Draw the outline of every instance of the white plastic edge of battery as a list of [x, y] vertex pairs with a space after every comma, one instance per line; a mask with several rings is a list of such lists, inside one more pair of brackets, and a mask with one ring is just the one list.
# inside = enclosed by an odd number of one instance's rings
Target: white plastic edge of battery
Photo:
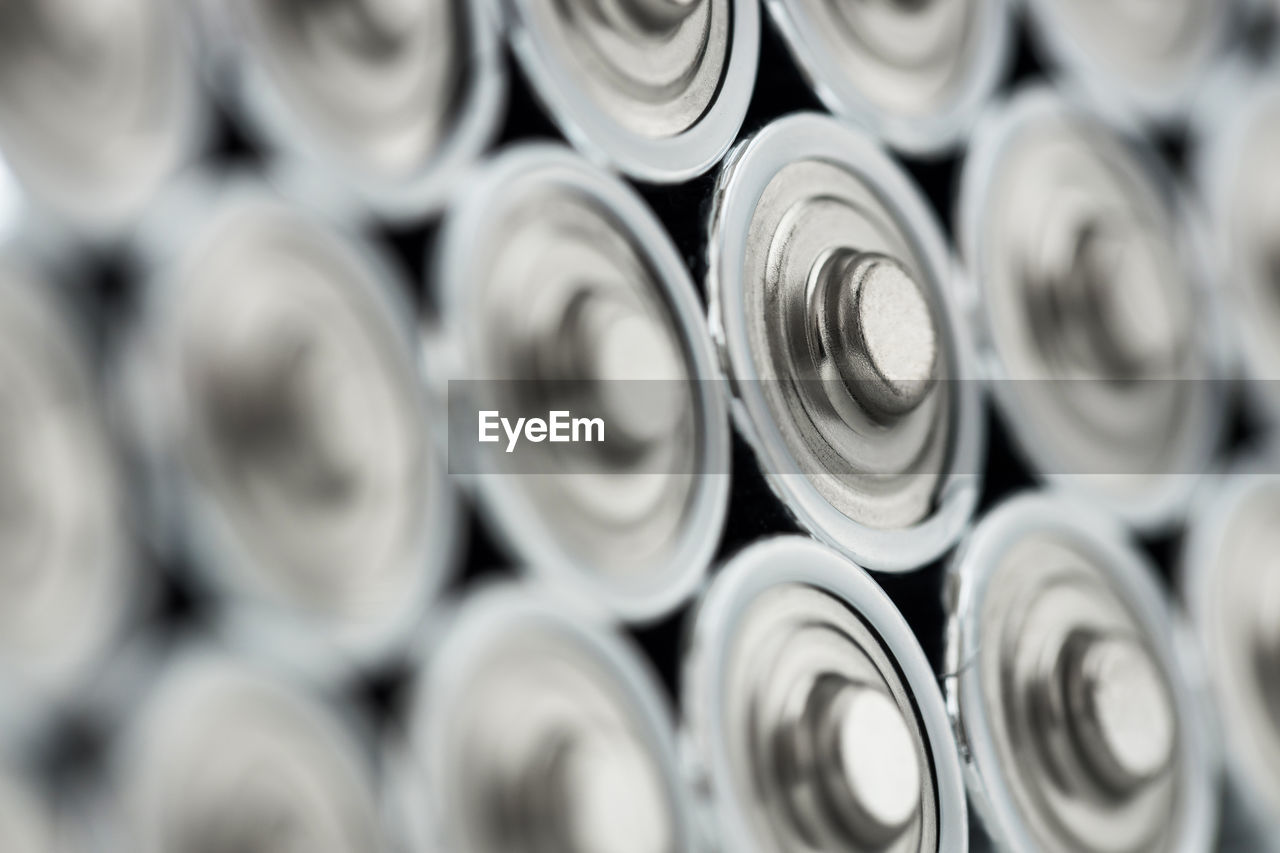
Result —
[[[1208, 465], [1224, 425], [1226, 402], [1222, 379], [1229, 352], [1218, 294], [1210, 287], [1212, 263], [1207, 224], [1152, 153], [1103, 116], [1065, 95], [1039, 85], [1020, 90], [991, 108], [979, 121], [961, 174], [955, 214], [957, 246], [969, 272], [963, 280], [971, 290], [962, 301], [969, 311], [964, 318], [975, 339], [979, 370], [1008, 430], [1036, 477], [1054, 487], [1093, 501], [1103, 501], [1104, 508], [1143, 533], [1168, 529], [1185, 515], [1200, 477]], [[1026, 423], [1025, 413], [1007, 370], [996, 352], [976, 266], [983, 213], [993, 176], [997, 173], [1005, 145], [1023, 127], [1046, 117], [1078, 115], [1102, 122], [1150, 174], [1165, 179], [1164, 188], [1170, 190], [1176, 210], [1174, 220], [1194, 267], [1192, 279], [1199, 302], [1197, 309], [1211, 371], [1211, 401], [1197, 409], [1196, 446], [1186, 454], [1191, 462], [1183, 470], [1162, 477], [1162, 484], [1140, 500], [1133, 497], [1111, 500], [1062, 473], [1042, 473], [1042, 468], [1054, 469], [1054, 453]]]
[[[957, 317], [957, 264], [946, 246], [939, 225], [912, 180], [869, 135], [830, 117], [806, 112], [776, 120], [736, 147], [729, 155], [717, 183], [708, 250], [708, 323], [735, 397], [730, 404], [736, 426], [760, 458], [769, 487], [798, 522], [814, 536], [872, 571], [901, 572], [915, 570], [940, 556], [958, 540], [977, 505], [982, 475], [980, 461], [985, 443], [985, 422], [982, 415], [982, 390], [977, 387], [973, 348]], [[765, 188], [782, 167], [801, 158], [820, 159], [854, 169], [890, 208], [916, 246], [933, 279], [940, 284], [939, 296], [959, 369], [957, 411], [951, 454], [951, 469], [938, 493], [936, 509], [924, 522], [897, 530], [881, 530], [853, 521], [831, 505], [802, 473], [778, 473], [795, 467], [761, 390], [746, 328], [741, 265], [751, 216]]]
[[[1175, 579], [1182, 603], [1188, 612], [1199, 654], [1206, 655], [1205, 632], [1210, 624], [1208, 609], [1215, 583], [1215, 553], [1235, 511], [1256, 492], [1272, 487], [1280, 480], [1274, 473], [1280, 460], [1280, 445], [1273, 444], [1250, 451], [1210, 479], [1198, 494], [1175, 570]], [[1243, 807], [1241, 816], [1250, 823], [1243, 830], [1251, 834], [1250, 843], [1265, 840], [1267, 850], [1280, 851], [1280, 818], [1264, 791], [1271, 786], [1266, 779], [1258, 779], [1256, 764], [1245, 757], [1251, 748], [1248, 739], [1229, 726], [1215, 702], [1210, 663], [1206, 659], [1203, 688], [1217, 717], [1214, 730], [1220, 733], [1222, 755], [1228, 797], [1236, 798]]]
[[1185, 824], [1174, 836], [1180, 841], [1170, 853], [1201, 853], [1210, 849], [1217, 822], [1217, 791], [1220, 757], [1212, 732], [1212, 712], [1194, 679], [1199, 666], [1186, 625], [1158, 584], [1154, 567], [1129, 542], [1122, 525], [1080, 502], [1046, 492], [1021, 493], [991, 510], [962, 543], [949, 561], [946, 580], [949, 609], [945, 658], [950, 671], [942, 676], [948, 712], [958, 736], [970, 798], [984, 830], [999, 851], [1018, 851], [1039, 849], [1006, 780], [984, 709], [982, 670], [971, 661], [958, 661], [961, 651], [981, 648], [980, 620], [974, 618], [1000, 554], [1030, 529], [1081, 537], [1105, 559], [1104, 571], [1125, 592], [1125, 600], [1151, 635], [1156, 651], [1179, 679], [1171, 686], [1179, 721], [1193, 721], [1178, 728], [1188, 741], [1179, 766], [1186, 807], [1176, 816]]
[[595, 106], [577, 78], [577, 73], [549, 47], [537, 28], [533, 5], [546, 0], [478, 0], [497, 9], [505, 23], [508, 39], [538, 98], [544, 103], [569, 141], [590, 160], [601, 167], [615, 169], [639, 181], [662, 184], [681, 182], [701, 175], [720, 162], [736, 138], [744, 120], [756, 81], [760, 35], [759, 7], [756, 0], [732, 0], [731, 35], [728, 46], [728, 60], [713, 101], [692, 127], [672, 137], [652, 138], [625, 129]]
[[820, 30], [821, 24], [803, 12], [802, 5], [791, 0], [765, 0], [765, 4], [790, 53], [822, 103], [836, 115], [861, 126], [896, 150], [910, 156], [924, 157], [939, 156], [959, 145], [996, 89], [1008, 65], [1011, 43], [1011, 14], [1008, 0], [985, 0], [980, 4], [983, 16], [977, 37], [976, 60], [960, 80], [957, 91], [943, 111], [923, 116], [898, 116], [875, 104], [863, 94], [860, 87], [841, 66], [838, 58], [826, 46], [831, 40]]
[[432, 380], [433, 387], [443, 387], [449, 378], [467, 378], [466, 331], [458, 326], [474, 281], [470, 272], [492, 222], [492, 199], [504, 197], [513, 178], [535, 172], [544, 173], [547, 181], [573, 188], [592, 198], [624, 222], [648, 255], [693, 363], [692, 372], [698, 391], [696, 405], [705, 410], [707, 473], [698, 474], [698, 495], [687, 513], [680, 547], [665, 562], [673, 568], [664, 587], [642, 594], [618, 588], [598, 578], [593, 570], [568, 556], [555, 535], [530, 516], [524, 501], [513, 494], [497, 471], [480, 469], [469, 475], [449, 475], [467, 482], [508, 554], [519, 557], [520, 564], [577, 605], [602, 606], [629, 622], [648, 622], [677, 608], [697, 591], [712, 560], [728, 510], [730, 450], [728, 404], [712, 343], [707, 333], [700, 302], [689, 273], [661, 223], [629, 186], [560, 144], [532, 143], [510, 148], [480, 166], [470, 178], [469, 191], [459, 198], [442, 225], [431, 273], [440, 297], [440, 326], [428, 332], [437, 342], [427, 345], [439, 372]]
[[273, 182], [284, 195], [323, 209], [334, 218], [354, 220], [373, 214], [400, 223], [438, 212], [451, 199], [468, 167], [481, 155], [496, 135], [507, 92], [497, 21], [486, 3], [457, 0], [458, 8], [468, 15], [469, 51], [459, 59], [466, 64], [466, 88], [436, 152], [417, 171], [406, 177], [384, 179], [364, 175], [317, 139], [317, 134], [263, 69], [253, 61], [228, 0], [195, 0], [199, 26], [208, 41], [203, 57], [211, 82], [247, 115], [256, 134], [273, 149], [278, 161], [270, 171]]
[[[424, 524], [423, 547], [415, 590], [403, 599], [399, 613], [355, 634], [337, 637], [322, 622], [271, 603], [253, 601], [254, 597], [226, 580], [225, 565], [251, 566], [252, 558], [214, 502], [203, 497], [199, 486], [186, 480], [181, 459], [172, 458], [167, 425], [153, 422], [146, 416], [176, 391], [168, 385], [157, 387], [153, 333], [166, 316], [167, 303], [175, 297], [167, 277], [189, 247], [223, 220], [245, 210], [273, 209], [319, 227], [336, 239], [332, 245], [373, 275], [374, 287], [368, 294], [400, 338], [406, 360], [417, 374], [424, 409], [428, 405], [421, 372], [415, 315], [388, 260], [350, 228], [329, 218], [313, 216], [247, 175], [217, 182], [211, 174], [195, 175], [173, 187], [147, 218], [135, 244], [143, 261], [143, 286], [134, 324], [138, 327], [121, 358], [117, 377], [130, 431], [143, 443], [144, 514], [149, 534], [164, 553], [182, 552], [199, 582], [232, 604], [220, 614], [219, 634], [230, 647], [271, 658], [313, 678], [339, 678], [350, 671], [379, 661], [399, 646], [411, 643], [426, 611], [452, 573], [461, 552], [460, 511], [435, 440], [428, 442], [428, 451], [436, 454], [436, 499]], [[441, 420], [428, 411], [425, 416], [432, 429], [441, 429]]]
[[1074, 90], [1077, 96], [1089, 102], [1113, 123], [1134, 130], [1146, 123], [1161, 123], [1182, 117], [1196, 99], [1215, 58], [1224, 48], [1229, 28], [1231, 10], [1236, 0], [1203, 0], [1204, 4], [1216, 8], [1212, 32], [1200, 42], [1200, 55], [1193, 58], [1182, 73], [1165, 85], [1141, 85], [1128, 83], [1121, 77], [1100, 66], [1088, 46], [1074, 38], [1063, 25], [1055, 8], [1065, 0], [1009, 0], [1020, 4], [1026, 11], [1029, 28], [1034, 42], [1051, 61], [1067, 73], [1064, 87]]
[[681, 679], [686, 729], [684, 748], [692, 752], [685, 764], [695, 774], [695, 789], [711, 797], [704, 805], [710, 811], [712, 828], [722, 836], [721, 849], [735, 853], [768, 850], [752, 835], [750, 818], [732, 793], [735, 788], [733, 769], [723, 739], [707, 736], [725, 715], [723, 691], [719, 687], [729, 667], [729, 637], [742, 612], [769, 589], [786, 584], [800, 584], [833, 596], [854, 612], [880, 638], [916, 703], [934, 770], [938, 804], [938, 851], [968, 850], [969, 834], [965, 787], [955, 738], [935, 673], [910, 627], [884, 591], [862, 568], [822, 544], [806, 537], [787, 535], [756, 542], [732, 557], [705, 591], [696, 607]]
[[[657, 747], [650, 755], [673, 796], [676, 848], [679, 853], [693, 853], [702, 849], [696, 842], [695, 819], [678, 761], [674, 712], [664, 698], [655, 673], [638, 649], [594, 613], [562, 604], [544, 588], [526, 581], [506, 581], [483, 584], [440, 612], [433, 643], [420, 654], [409, 722], [409, 744], [422, 793], [429, 799], [426, 809], [417, 801], [414, 825], [407, 828], [409, 838], [417, 843], [416, 850], [453, 850], [454, 839], [447, 837], [450, 815], [439, 814], [439, 795], [431, 792], [449, 789], [451, 782], [440, 750], [432, 747], [449, 735], [447, 716], [455, 710], [457, 693], [474, 674], [479, 657], [494, 638], [519, 627], [551, 626], [588, 650], [604, 668], [615, 674], [638, 718], [645, 747]], [[423, 831], [434, 837], [422, 838]]]

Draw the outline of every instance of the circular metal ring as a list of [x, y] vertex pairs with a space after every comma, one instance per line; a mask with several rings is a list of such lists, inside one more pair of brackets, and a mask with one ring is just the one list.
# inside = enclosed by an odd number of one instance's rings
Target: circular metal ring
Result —
[[[984, 427], [968, 343], [954, 317], [952, 282], [955, 268], [937, 224], [906, 174], [868, 137], [831, 119], [813, 115], [798, 115], [776, 121], [734, 150], [718, 184], [710, 225], [709, 264], [710, 325], [736, 398], [735, 422], [755, 450], [769, 484], [806, 530], [875, 571], [912, 570], [940, 556], [958, 537], [977, 503]], [[764, 300], [764, 284], [752, 278], [747, 266], [748, 252], [763, 251], [763, 244], [751, 239], [753, 224], [766, 193], [795, 164], [818, 164], [825, 172], [814, 180], [814, 195], [825, 202], [826, 182], [844, 181], [860, 196], [848, 203], [858, 220], [875, 220], [860, 227], [846, 215], [816, 211], [812, 219], [842, 230], [830, 247], [836, 249], [851, 241], [876, 241], [916, 278], [919, 290], [930, 305], [939, 351], [933, 397], [893, 429], [858, 432], [850, 426], [858, 417], [847, 411], [823, 440], [848, 443], [843, 449], [805, 450], [809, 443], [787, 438], [813, 413], [796, 414], [771, 398], [785, 390], [789, 370], [801, 388], [833, 385], [820, 370], [812, 372], [797, 363], [771, 364], [751, 312]], [[885, 474], [897, 475], [910, 490], [937, 480], [917, 517], [877, 524], [875, 511], [860, 508], [860, 518], [834, 504], [860, 491], [857, 454], [860, 436], [906, 435], [908, 429], [936, 428], [935, 420], [944, 424], [930, 444], [943, 457], [926, 462], [926, 471], [872, 470], [866, 482]], [[850, 473], [849, 482], [827, 483], [833, 473]], [[865, 389], [868, 380], [858, 379], [849, 392]]]

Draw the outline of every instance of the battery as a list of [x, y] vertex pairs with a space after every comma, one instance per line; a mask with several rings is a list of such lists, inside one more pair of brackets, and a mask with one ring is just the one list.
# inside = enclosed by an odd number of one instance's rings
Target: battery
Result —
[[0, 147], [31, 197], [34, 211], [91, 236], [117, 233], [137, 217], [167, 178], [194, 156], [205, 124], [189, 46], [183, 36], [181, 5], [164, 0], [119, 0], [115, 2], [46, 2], [42, 0], [17, 0], [0, 9]]
[[449, 616], [421, 671], [410, 721], [413, 754], [422, 769], [427, 799], [416, 806], [430, 818], [432, 836], [418, 839], [413, 849], [445, 849], [459, 853], [492, 853], [515, 850], [555, 853], [600, 853], [604, 851], [659, 853], [696, 850], [689, 796], [679, 775], [672, 717], [652, 672], [632, 646], [599, 622], [559, 605], [532, 586], [511, 584], [487, 586], [472, 592]]
[[974, 327], [991, 394], [1016, 445], [1039, 476], [1099, 504], [1139, 529], [1154, 530], [1176, 521], [1217, 443], [1224, 409], [1223, 354], [1217, 307], [1208, 289], [1209, 252], [1206, 237], [1153, 152], [1121, 134], [1094, 112], [1048, 89], [1027, 88], [985, 119], [977, 132], [963, 171], [957, 204], [958, 240], [969, 274]]
[[[567, 597], [630, 620], [650, 620], [670, 612], [693, 593], [713, 555], [727, 508], [729, 452], [728, 407], [699, 300], [686, 267], [656, 218], [628, 186], [562, 147], [532, 144], [513, 148], [485, 165], [443, 224], [432, 271], [441, 315], [433, 331], [434, 364], [444, 366], [448, 389], [450, 472], [470, 481], [492, 528], [515, 561]], [[568, 442], [533, 434], [523, 445], [497, 425], [527, 422], [540, 412], [538, 420], [578, 414], [600, 427]]]
[[566, 137], [592, 160], [645, 182], [665, 184], [683, 181], [704, 173], [720, 161], [742, 125], [755, 83], [759, 50], [759, 7], [753, 0], [591, 0], [581, 3], [560, 3], [553, 0], [486, 0], [503, 17], [511, 46], [534, 90]]
[[985, 516], [955, 554], [949, 568], [945, 690], [965, 761], [971, 799], [986, 831], [999, 850], [1208, 850], [1216, 827], [1217, 755], [1207, 708], [1192, 687], [1177, 615], [1159, 586], [1153, 567], [1126, 541], [1121, 524], [1067, 498], [1028, 492], [1004, 502]]
[[697, 604], [681, 681], [689, 768], [723, 850], [738, 853], [967, 850], [967, 811], [959, 759], [934, 672], [903, 617], [869, 575], [824, 545], [799, 537], [780, 537], [753, 544], [729, 560]]
[[917, 568], [941, 555], [958, 537], [977, 501], [985, 424], [980, 415], [980, 392], [970, 347], [954, 317], [955, 267], [938, 224], [908, 176], [870, 137], [826, 116], [798, 115], [775, 121], [733, 151], [717, 185], [710, 220], [708, 285], [710, 325], [735, 397], [735, 423], [752, 447], [769, 484], [805, 530], [873, 570], [900, 571]]
[[1212, 66], [1223, 52], [1236, 4], [1219, 0], [1025, 0], [1032, 33], [1043, 52], [1096, 106], [1114, 120], [1132, 123], [1145, 119], [1168, 120], [1182, 115], [1191, 107]]
[[864, 127], [896, 149], [912, 155], [938, 155], [960, 143], [997, 86], [1006, 67], [1009, 50], [1009, 15], [1006, 0], [927, 0], [909, 3], [841, 3], [830, 0], [769, 0], [765, 4], [790, 51], [824, 104], [834, 113]]
[[1198, 503], [1184, 542], [1180, 577], [1182, 594], [1203, 653], [1226, 747], [1230, 801], [1244, 804], [1240, 810], [1247, 824], [1237, 831], [1253, 831], [1255, 848], [1274, 849], [1280, 836], [1280, 676], [1276, 662], [1280, 657], [1280, 609], [1280, 576], [1275, 563], [1280, 534], [1280, 481], [1274, 453], [1240, 459], [1232, 475], [1214, 479]]
[[266, 141], [286, 156], [279, 173], [283, 180], [332, 187], [345, 207], [364, 208], [399, 221], [436, 212], [496, 131], [506, 91], [497, 25], [491, 10], [464, 0], [345, 0], [317, 3], [306, 0], [220, 0], [204, 3], [203, 30], [214, 77]]
[[336, 671], [373, 662], [406, 641], [453, 565], [457, 524], [453, 495], [432, 437], [437, 432], [423, 386], [416, 327], [403, 283], [379, 252], [340, 225], [312, 218], [245, 178], [216, 190], [197, 182], [175, 191], [148, 223], [141, 244], [149, 269], [120, 373], [149, 484], [150, 527], [165, 552], [195, 569], [202, 584], [226, 597], [227, 631], [255, 649], [273, 649], [302, 668]]

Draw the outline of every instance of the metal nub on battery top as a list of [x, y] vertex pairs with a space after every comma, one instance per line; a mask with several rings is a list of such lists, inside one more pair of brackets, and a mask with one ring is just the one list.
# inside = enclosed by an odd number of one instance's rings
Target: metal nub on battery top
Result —
[[[450, 385], [450, 465], [474, 475], [482, 505], [511, 552], [560, 591], [630, 619], [649, 619], [671, 610], [693, 593], [712, 556], [727, 509], [729, 439], [727, 409], [701, 307], [685, 266], [655, 217], [626, 185], [557, 146], [528, 146], [501, 155], [476, 177], [474, 187], [446, 221], [434, 270], [441, 291], [441, 340], [455, 366]], [[478, 416], [509, 419], [558, 411], [598, 420], [595, 442], [524, 444], [513, 453], [502, 452], [507, 437], [476, 445]]]
[[672, 722], [653, 676], [633, 649], [598, 623], [582, 620], [522, 587], [484, 589], [465, 602], [427, 662], [412, 719], [414, 755], [427, 771], [424, 780], [440, 845], [458, 853], [495, 853], [517, 850], [533, 853], [684, 853], [695, 849], [689, 797], [678, 775]]
[[431, 428], [416, 355], [412, 314], [388, 265], [356, 237], [315, 221], [251, 188], [242, 186], [215, 200], [191, 192], [194, 216], [165, 216], [174, 233], [158, 248], [135, 353], [140, 419], [161, 495], [178, 504], [159, 508], [175, 516], [190, 557], [214, 588], [229, 594], [244, 633], [261, 645], [299, 654], [322, 666], [381, 654], [411, 631], [450, 564], [454, 532], [451, 493], [429, 437]]
[[942, 553], [958, 536], [976, 501], [982, 426], [968, 348], [954, 320], [948, 291], [953, 266], [937, 224], [908, 178], [868, 137], [827, 117], [797, 116], [777, 121], [736, 149], [720, 181], [711, 218], [709, 287], [711, 325], [742, 408], [734, 409], [771, 485], [806, 529], [874, 570], [914, 569]]
[[570, 140], [593, 159], [646, 182], [671, 183], [694, 177], [715, 165], [731, 145], [743, 121], [755, 81], [759, 44], [759, 10], [751, 0], [586, 0], [564, 4], [555, 0], [488, 0], [507, 16], [510, 41], [534, 88]]
[[912, 154], [938, 153], [959, 143], [998, 83], [1005, 66], [1009, 36], [1009, 14], [1005, 0], [880, 0], [852, 3], [829, 0], [768, 0], [766, 5], [793, 56], [828, 109], [863, 126], [894, 147]]
[[974, 784], [977, 811], [999, 850], [1207, 850], [1216, 821], [1214, 758], [1205, 713], [1189, 683], [1174, 614], [1157, 583], [1153, 568], [1127, 544], [1118, 525], [1064, 498], [1032, 495], [1013, 499], [986, 517], [961, 547], [951, 565], [946, 689]]
[[197, 95], [193, 72], [180, 31], [180, 5], [166, 0], [115, 0], [111, 2], [46, 2], [42, 0], [17, 0], [0, 6], [0, 146], [36, 204], [75, 226], [110, 231], [138, 214], [162, 183], [193, 152], [197, 127]]
[[754, 545], [733, 558], [711, 585], [698, 607], [682, 684], [693, 771], [725, 850], [760, 853], [965, 850], [968, 844], [966, 803], [955, 744], [933, 672], [905, 621], [870, 577], [836, 553], [810, 540], [789, 536]]
[[1205, 250], [1153, 154], [1120, 136], [1098, 117], [1044, 90], [1027, 90], [980, 127], [965, 166], [958, 205], [959, 238], [977, 298], [975, 323], [995, 400], [1017, 444], [1040, 476], [1088, 495], [1133, 525], [1158, 528], [1178, 515], [1215, 444], [1222, 413], [1219, 344], [1205, 282]]

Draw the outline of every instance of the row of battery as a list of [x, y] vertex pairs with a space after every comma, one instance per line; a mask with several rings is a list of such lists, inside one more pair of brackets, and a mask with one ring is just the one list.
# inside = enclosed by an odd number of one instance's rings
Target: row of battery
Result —
[[[971, 799], [987, 835], [1004, 849], [1206, 849], [1213, 841], [1219, 759], [1261, 839], [1280, 810], [1279, 583], [1268, 568], [1280, 492], [1264, 456], [1205, 481], [1235, 374], [1266, 420], [1280, 314], [1274, 292], [1279, 94], [1257, 69], [1206, 70], [1231, 17], [1228, 3], [1032, 3], [1037, 30], [1083, 93], [1026, 90], [978, 117], [999, 77], [1007, 12], [1000, 3], [941, 4], [917, 32], [887, 9], [776, 2], [767, 9], [824, 103], [843, 118], [788, 116], [733, 147], [757, 71], [755, 4], [650, 2], [578, 10], [527, 2], [504, 7], [268, 3], [198, 7], [199, 40], [170, 37], [168, 4], [14, 4], [3, 13], [18, 57], [76, 13], [68, 46], [107, 62], [98, 87], [23, 91], [0, 126], [15, 181], [3, 192], [4, 522], [3, 716], [12, 770], [0, 792], [9, 848], [374, 850], [567, 851], [963, 849]], [[130, 631], [141, 608], [133, 528], [161, 553], [179, 554], [226, 603], [203, 648], [164, 653]], [[81, 240], [125, 240], [144, 262], [147, 285], [102, 368], [87, 353], [63, 262]], [[272, 185], [171, 176], [198, 146], [202, 124], [192, 52], [280, 152]], [[606, 414], [609, 442], [510, 458], [444, 438], [444, 412], [547, 410], [585, 402]], [[782, 505], [816, 541], [783, 538], [748, 547], [706, 581], [727, 510], [731, 417]], [[465, 482], [497, 537], [537, 583], [477, 591], [445, 610], [430, 609], [457, 555], [454, 482]], [[407, 221], [438, 208], [454, 189], [428, 276], [438, 313], [421, 336], [395, 267], [350, 229], [369, 213]], [[719, 166], [706, 226], [706, 312], [683, 259], [636, 193], [602, 166], [648, 181], [677, 181]], [[109, 765], [47, 802], [30, 767], [54, 708], [89, 707], [115, 731]], [[533, 86], [582, 156], [555, 146], [517, 146], [471, 170], [500, 109], [497, 18]], [[953, 550], [946, 597], [950, 619], [945, 671], [934, 672], [902, 618], [861, 568], [909, 572]], [[422, 659], [403, 743], [376, 735], [331, 695], [342, 679], [406, 649]], [[1054, 495], [1016, 498], [973, 524], [986, 443], [981, 406], [988, 397]], [[1193, 104], [1207, 226], [1117, 114], [1167, 117]], [[694, 598], [676, 727], [647, 666], [606, 622], [656, 620]], [[959, 264], [912, 180], [879, 146], [917, 152], [968, 142], [957, 212]], [[1145, 533], [1188, 519], [1185, 631], [1120, 524]], [[899, 75], [877, 39], [939, 52], [903, 58]], [[20, 87], [66, 82], [45, 68], [5, 78]], [[860, 31], [865, 53], [829, 41]]]

